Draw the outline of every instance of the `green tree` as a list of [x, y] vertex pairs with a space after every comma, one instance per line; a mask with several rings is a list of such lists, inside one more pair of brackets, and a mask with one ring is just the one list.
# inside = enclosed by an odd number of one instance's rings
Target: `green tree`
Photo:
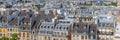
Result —
[[9, 40], [9, 38], [7, 37], [4, 37], [0, 38], [0, 40]]
[[18, 34], [15, 33], [11, 35], [11, 38], [5, 37], [1, 37], [0, 40], [19, 40]]
[[112, 2], [111, 5], [116, 6], [117, 6], [117, 2]]
[[13, 33], [11, 37], [13, 37], [9, 40], [19, 40], [18, 34], [14, 33], [14, 35]]

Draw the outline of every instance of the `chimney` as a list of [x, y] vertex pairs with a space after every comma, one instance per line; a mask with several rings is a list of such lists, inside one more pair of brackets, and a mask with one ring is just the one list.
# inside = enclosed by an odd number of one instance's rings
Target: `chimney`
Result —
[[57, 21], [57, 17], [54, 17], [52, 20], [53, 23], [56, 23]]
[[58, 9], [57, 12], [59, 14], [61, 14], [60, 9]]
[[80, 21], [78, 17], [76, 19], [77, 24], [78, 23], [80, 22]]
[[53, 9], [53, 14], [56, 15], [57, 15], [57, 10], [55, 9]]

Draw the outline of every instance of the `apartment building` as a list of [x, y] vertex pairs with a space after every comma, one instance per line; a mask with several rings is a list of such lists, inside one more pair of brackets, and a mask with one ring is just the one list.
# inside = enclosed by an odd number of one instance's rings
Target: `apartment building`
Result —
[[8, 16], [8, 28], [7, 26], [8, 30], [8, 34], [9, 36], [13, 34], [14, 33], [19, 34], [19, 28], [18, 30], [19, 25], [19, 21], [17, 20], [20, 20], [16, 17], [10, 16]]
[[7, 16], [0, 15], [0, 28], [1, 26], [0, 31], [1, 31], [0, 34], [1, 38], [3, 36], [8, 36], [6, 35], [5, 35], [8, 30], [6, 30], [8, 29], [3, 27], [7, 26], [7, 19], [8, 21]]
[[73, 24], [73, 28], [71, 34], [71, 40], [89, 40], [89, 37], [88, 32], [89, 28], [87, 23], [79, 22], [77, 22]]
[[100, 15], [98, 18], [98, 23], [97, 28], [98, 26], [97, 32], [98, 36], [98, 40], [114, 40], [114, 36], [115, 28], [115, 20], [113, 16], [105, 15]]
[[0, 22], [1, 20], [0, 25], [0, 29], [1, 33], [0, 31], [1, 37], [3, 36], [8, 37], [12, 37], [10, 36], [14, 33], [19, 34], [18, 27], [19, 27], [18, 24], [18, 18], [10, 16], [0, 15]]
[[115, 29], [115, 33], [114, 37], [115, 35], [115, 40], [119, 40], [120, 38], [120, 33], [119, 35], [120, 31], [120, 23], [118, 22]]
[[51, 22], [42, 22], [39, 27], [38, 36], [37, 34], [36, 40], [52, 40], [52, 37], [53, 31], [55, 27], [55, 23]]
[[52, 40], [68, 40], [69, 39], [68, 36], [69, 32], [69, 28], [73, 26], [72, 25], [70, 22], [59, 22], [59, 24], [58, 22], [54, 28], [53, 33]]
[[31, 28], [31, 20], [30, 22], [31, 19], [27, 17], [21, 17], [20, 20], [20, 24], [19, 29], [20, 27], [19, 34], [20, 32], [19, 36], [20, 34], [20, 40], [30, 40], [30, 36], [29, 35]]
[[89, 32], [88, 30], [89, 40], [97, 40], [97, 24], [93, 23], [91, 23], [87, 26], [89, 26]]

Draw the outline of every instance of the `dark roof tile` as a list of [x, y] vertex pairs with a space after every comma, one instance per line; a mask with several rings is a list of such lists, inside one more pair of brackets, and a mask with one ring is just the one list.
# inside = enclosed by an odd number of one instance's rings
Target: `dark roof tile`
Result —
[[27, 13], [25, 11], [21, 11], [19, 15], [20, 17], [23, 16], [27, 16]]
[[25, 23], [30, 23], [30, 18], [24, 18], [23, 21]]
[[17, 25], [18, 23], [18, 19], [17, 18], [13, 18], [9, 23], [11, 25]]

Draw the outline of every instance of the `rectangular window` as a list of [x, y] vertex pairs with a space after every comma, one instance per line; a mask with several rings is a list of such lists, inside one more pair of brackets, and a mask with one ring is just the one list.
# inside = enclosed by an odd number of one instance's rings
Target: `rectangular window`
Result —
[[93, 36], [91, 36], [91, 39], [93, 39]]
[[12, 31], [12, 29], [9, 30]]
[[45, 40], [47, 40], [47, 37], [45, 35]]
[[25, 37], [25, 33], [23, 33], [23, 37]]
[[84, 36], [81, 36], [81, 39], [84, 39]]
[[7, 29], [8, 31], [10, 30], [8, 29]]
[[85, 36], [85, 39], [87, 39], [87, 36]]
[[58, 31], [57, 34], [58, 35], [60, 35]]
[[67, 33], [64, 33], [64, 35], [67, 35]]
[[19, 37], [21, 37], [21, 33], [19, 33]]
[[99, 23], [98, 26], [101, 27], [101, 23]]
[[48, 40], [50, 40], [50, 37], [48, 37]]
[[29, 37], [29, 33], [27, 33], [27, 37]]
[[52, 40], [57, 40], [55, 38]]
[[10, 33], [10, 36], [12, 36], [12, 33]]

